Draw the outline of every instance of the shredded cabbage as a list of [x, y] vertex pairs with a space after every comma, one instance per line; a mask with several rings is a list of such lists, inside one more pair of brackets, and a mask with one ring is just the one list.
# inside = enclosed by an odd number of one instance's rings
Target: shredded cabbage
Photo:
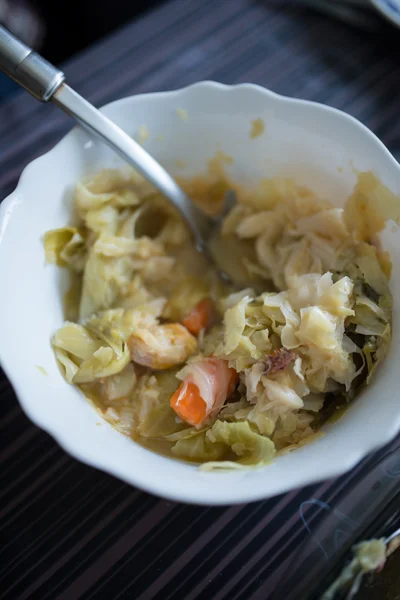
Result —
[[248, 422], [232, 423], [217, 420], [214, 424], [212, 428], [207, 431], [205, 435], [212, 443], [221, 444], [226, 444], [239, 457], [238, 462], [243, 465], [258, 466], [266, 464], [272, 460], [275, 455], [275, 448], [273, 442], [269, 439], [252, 430]]
[[173, 446], [171, 450], [176, 456], [197, 462], [201, 462], [219, 460], [223, 458], [227, 451], [227, 447], [222, 443], [215, 443], [210, 440], [207, 435], [207, 432], [202, 431], [178, 440]]
[[47, 262], [56, 264], [62, 267], [69, 267], [70, 269], [79, 273], [83, 271], [86, 260], [86, 244], [84, 236], [84, 232], [74, 227], [65, 227], [63, 228], [49, 231], [45, 234], [44, 239], [45, 254]]
[[[205, 470], [250, 468], [268, 464], [274, 457], [319, 438], [318, 429], [335, 407], [351, 401], [361, 385], [368, 384], [390, 346], [392, 302], [389, 284], [390, 263], [375, 237], [385, 224], [378, 211], [381, 200], [387, 218], [394, 196], [370, 174], [362, 174], [345, 208], [338, 208], [287, 178], [263, 179], [255, 189], [244, 189], [230, 181], [217, 162], [211, 162], [210, 176], [180, 183], [209, 214], [222, 207], [226, 191], [234, 188], [238, 201], [222, 219], [221, 234], [212, 241], [213, 252], [220, 253], [221, 263], [237, 285], [223, 285], [209, 263], [194, 250], [187, 227], [175, 209], [143, 179], [132, 171], [105, 170], [78, 183], [75, 192], [76, 224], [47, 232], [44, 237], [46, 260], [71, 271], [74, 276], [74, 307], [67, 313], [74, 316], [53, 335], [52, 344], [61, 371], [67, 382], [78, 385], [113, 427], [152, 449], [202, 465]], [[182, 323], [204, 298], [214, 302], [212, 328], [202, 328], [195, 338]], [[198, 421], [176, 414], [190, 387], [191, 399], [207, 416]]]

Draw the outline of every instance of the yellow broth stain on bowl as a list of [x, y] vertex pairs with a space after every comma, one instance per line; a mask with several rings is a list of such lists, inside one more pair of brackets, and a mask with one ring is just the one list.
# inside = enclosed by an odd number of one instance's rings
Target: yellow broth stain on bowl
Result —
[[177, 108], [176, 111], [177, 114], [180, 119], [184, 121], [188, 121], [188, 111], [182, 108]]
[[263, 119], [261, 117], [251, 121], [252, 125], [251, 127], [250, 138], [254, 139], [260, 136], [264, 133], [265, 129], [265, 124]]
[[144, 124], [140, 126], [138, 130], [137, 139], [138, 143], [142, 145], [143, 144], [146, 142], [149, 137], [149, 131], [146, 125], [145, 126]]
[[48, 374], [46, 370], [43, 366], [39, 365], [36, 365], [36, 367], [44, 376], [48, 376]]

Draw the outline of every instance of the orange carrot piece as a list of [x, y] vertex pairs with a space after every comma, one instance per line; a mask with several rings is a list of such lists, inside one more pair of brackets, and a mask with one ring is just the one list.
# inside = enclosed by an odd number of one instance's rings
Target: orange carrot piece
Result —
[[[183, 382], [171, 398], [170, 402], [171, 406], [178, 416], [184, 421], [194, 426], [199, 424], [206, 419], [206, 404], [201, 396], [198, 388], [195, 384]], [[185, 385], [186, 387], [184, 396], [180, 399], [181, 394]]]
[[[185, 379], [171, 398], [170, 404], [173, 409], [182, 420], [196, 427], [201, 426], [211, 412], [215, 408], [222, 408], [226, 398], [230, 396], [234, 390], [238, 379], [238, 374], [234, 369], [228, 368], [227, 361], [215, 358], [206, 358], [202, 363], [204, 369], [211, 369], [214, 374], [212, 383], [213, 395], [213, 404], [212, 408], [207, 410], [207, 405], [200, 393], [198, 386], [187, 378]], [[220, 375], [217, 375], [218, 371], [214, 366], [218, 363], [223, 364], [226, 369], [226, 374], [229, 380], [224, 383], [220, 379]]]
[[213, 310], [213, 303], [209, 298], [205, 298], [198, 302], [195, 306], [183, 320], [182, 323], [193, 335], [198, 335], [200, 331], [207, 328], [210, 324], [212, 318]]

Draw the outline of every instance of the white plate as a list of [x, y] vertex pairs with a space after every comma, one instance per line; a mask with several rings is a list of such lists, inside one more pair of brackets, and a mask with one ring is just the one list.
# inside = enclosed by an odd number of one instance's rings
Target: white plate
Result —
[[[319, 480], [336, 476], [351, 468], [368, 453], [389, 441], [400, 429], [400, 397], [398, 379], [400, 359], [398, 301], [394, 306], [394, 337], [389, 357], [380, 368], [371, 386], [359, 396], [348, 412], [337, 424], [327, 427], [325, 437], [291, 454], [278, 458], [274, 464], [256, 471], [225, 473], [202, 473], [194, 466], [160, 456], [141, 447], [103, 422], [78, 390], [66, 383], [58, 372], [49, 339], [63, 321], [62, 298], [65, 281], [63, 271], [45, 263], [41, 236], [49, 229], [65, 225], [70, 216], [73, 185], [83, 174], [103, 166], [120, 164], [111, 152], [76, 127], [52, 150], [32, 163], [24, 170], [16, 190], [0, 206], [0, 361], [14, 388], [24, 410], [34, 422], [48, 432], [73, 456], [145, 490], [175, 500], [208, 504], [240, 503], [266, 498]], [[133, 136], [144, 123], [151, 134], [145, 146], [171, 171], [176, 171], [176, 159], [187, 161], [187, 173], [201, 172], [219, 147], [234, 158], [232, 175], [250, 180], [282, 174], [290, 175], [336, 203], [342, 203], [351, 191], [355, 181], [354, 167], [360, 170], [372, 169], [395, 193], [400, 193], [400, 167], [388, 151], [372, 133], [350, 116], [322, 105], [282, 97], [255, 85], [227, 86], [210, 82], [203, 82], [175, 92], [151, 94], [123, 99], [104, 108], [104, 112]], [[383, 239], [393, 261], [392, 291], [396, 300], [400, 297], [400, 234], [390, 226]], [[264, 118], [265, 134], [250, 140], [251, 119]], [[178, 116], [176, 108], [184, 108], [188, 114], [187, 122]], [[38, 369], [38, 365], [46, 369], [48, 377]]]

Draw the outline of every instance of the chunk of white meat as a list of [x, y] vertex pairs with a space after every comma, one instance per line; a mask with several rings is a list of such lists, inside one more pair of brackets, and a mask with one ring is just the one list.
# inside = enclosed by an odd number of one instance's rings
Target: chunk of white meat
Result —
[[128, 339], [128, 345], [133, 362], [155, 370], [165, 370], [183, 363], [197, 350], [197, 341], [184, 326], [177, 323], [169, 323], [136, 330]]

